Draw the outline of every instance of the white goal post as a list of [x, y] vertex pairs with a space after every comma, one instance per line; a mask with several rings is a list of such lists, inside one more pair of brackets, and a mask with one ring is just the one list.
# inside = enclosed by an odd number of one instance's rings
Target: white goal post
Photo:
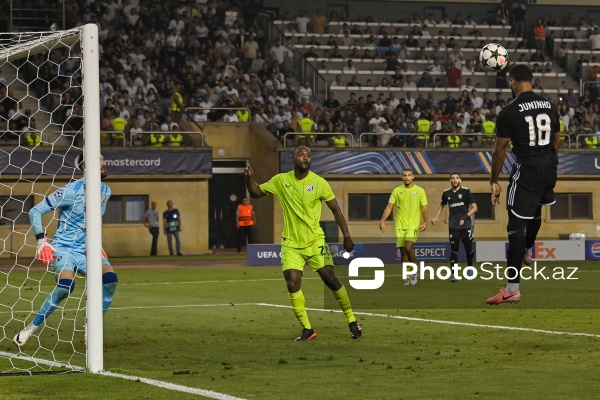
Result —
[[[80, 371], [99, 372], [103, 370], [102, 257], [101, 209], [99, 51], [97, 26], [92, 23], [65, 31], [0, 33], [0, 346], [0, 374], [14, 375]], [[12, 346], [13, 336], [31, 322], [55, 284], [53, 271], [36, 260], [36, 240], [28, 220], [28, 210], [65, 184], [82, 176], [75, 159], [83, 153], [85, 161], [85, 218], [87, 274], [86, 279], [77, 279], [76, 289], [40, 327], [23, 347]], [[56, 228], [58, 213], [46, 214], [42, 222], [50, 236]], [[79, 117], [80, 127], [74, 131], [73, 126]], [[5, 104], [15, 108], [6, 112]]]

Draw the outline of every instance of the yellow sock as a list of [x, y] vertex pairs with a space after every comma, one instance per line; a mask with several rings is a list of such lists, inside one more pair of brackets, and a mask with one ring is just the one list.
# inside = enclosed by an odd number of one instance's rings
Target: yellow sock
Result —
[[298, 320], [303, 328], [307, 329], [311, 329], [311, 324], [310, 324], [305, 306], [305, 298], [301, 289], [297, 292], [293, 293], [289, 293], [289, 298], [291, 302], [292, 308]]
[[343, 286], [337, 291], [333, 291], [333, 296], [337, 299], [340, 306], [345, 316], [348, 323], [355, 322], [356, 318], [353, 313], [348, 295], [346, 288]]

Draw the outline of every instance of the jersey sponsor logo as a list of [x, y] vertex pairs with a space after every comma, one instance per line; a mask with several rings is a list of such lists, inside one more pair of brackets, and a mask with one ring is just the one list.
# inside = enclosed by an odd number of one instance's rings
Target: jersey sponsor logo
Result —
[[314, 186], [312, 184], [308, 184], [306, 189], [310, 192], [314, 190]]
[[465, 205], [464, 202], [461, 202], [457, 203], [453, 203], [448, 206], [452, 208], [453, 207], [463, 206]]

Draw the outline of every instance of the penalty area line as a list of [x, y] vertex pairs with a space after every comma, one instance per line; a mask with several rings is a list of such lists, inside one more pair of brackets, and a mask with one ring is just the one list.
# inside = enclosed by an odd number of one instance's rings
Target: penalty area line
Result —
[[[449, 325], [464, 326], [484, 328], [503, 330], [523, 331], [532, 332], [555, 335], [574, 336], [585, 337], [600, 338], [600, 334], [596, 334], [577, 332], [572, 332], [556, 331], [534, 328], [518, 327], [475, 323], [454, 321], [402, 316], [381, 313], [359, 312], [354, 312], [355, 315], [362, 315], [366, 316], [388, 318], [411, 321], [442, 324]], [[290, 306], [266, 303], [255, 303], [260, 306], [282, 308], [292, 308]], [[312, 308], [306, 308], [307, 310], [314, 311], [329, 312], [342, 313], [342, 310], [336, 310]]]

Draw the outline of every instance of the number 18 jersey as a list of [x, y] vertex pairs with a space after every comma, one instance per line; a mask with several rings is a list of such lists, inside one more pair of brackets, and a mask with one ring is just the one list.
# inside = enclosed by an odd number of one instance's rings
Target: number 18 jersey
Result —
[[557, 107], [545, 98], [530, 91], [521, 93], [509, 104], [502, 109], [498, 115], [497, 122], [497, 136], [510, 139], [513, 146], [512, 150], [516, 157], [518, 163], [525, 165], [534, 165], [538, 166], [553, 165], [558, 163], [558, 156], [554, 146], [554, 133], [560, 131], [559, 118]]

